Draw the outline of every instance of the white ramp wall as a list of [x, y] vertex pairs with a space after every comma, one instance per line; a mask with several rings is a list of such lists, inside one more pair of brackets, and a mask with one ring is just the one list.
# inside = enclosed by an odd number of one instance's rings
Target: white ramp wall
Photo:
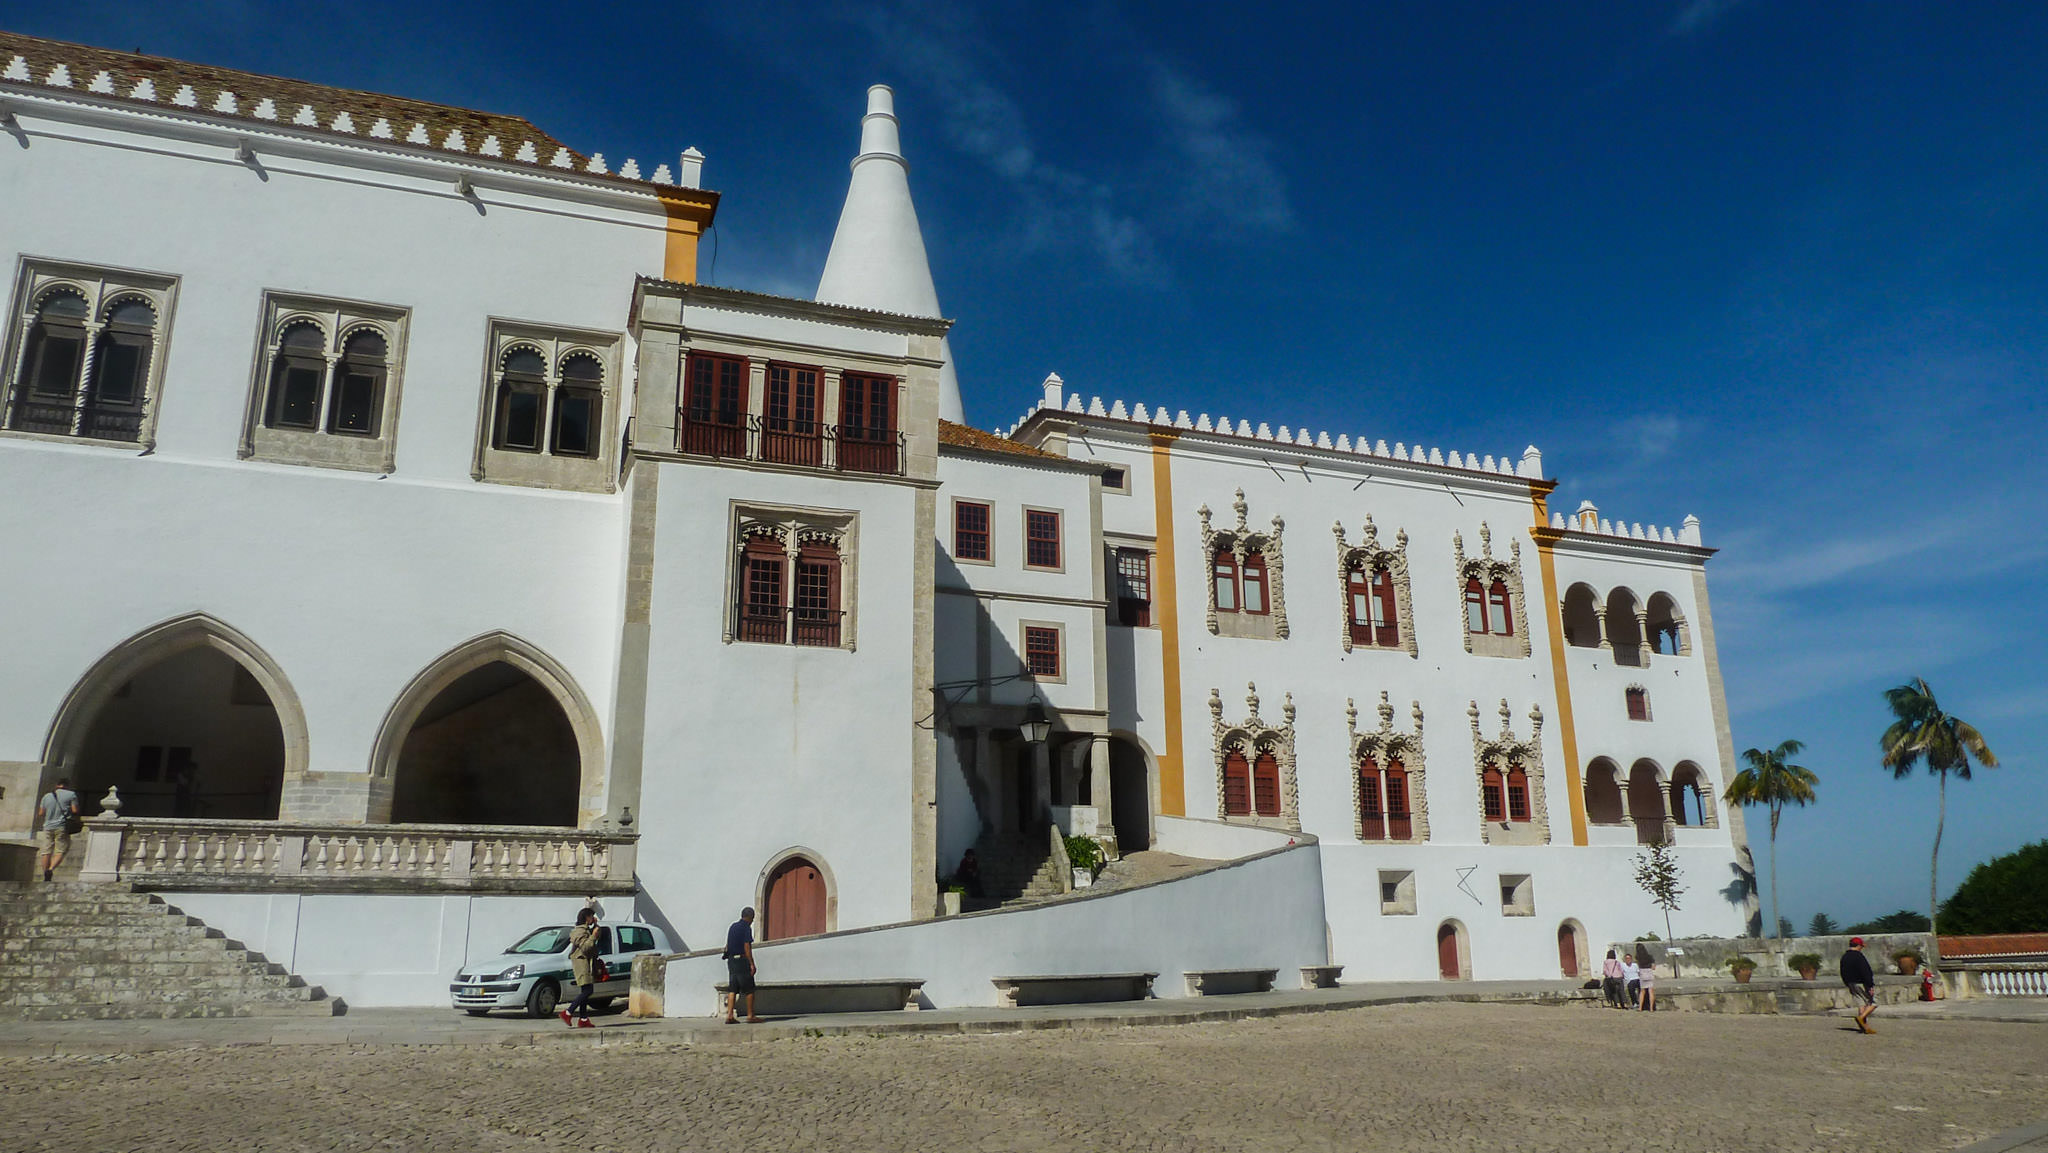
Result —
[[[526, 896], [186, 893], [164, 892], [163, 900], [355, 1007], [450, 1005], [448, 986], [457, 969], [469, 961], [497, 955], [534, 927], [571, 922], [585, 900], [569, 896]], [[602, 901], [606, 916], [631, 916], [631, 897]]]
[[[761, 982], [921, 978], [930, 1007], [993, 1006], [999, 1003], [992, 977], [1153, 971], [1160, 974], [1154, 990], [1161, 997], [1183, 996], [1185, 971], [1234, 968], [1279, 968], [1283, 988], [1291, 985], [1298, 967], [1327, 963], [1320, 853], [1313, 840], [1263, 853], [1206, 872], [1157, 884], [1043, 905], [865, 929], [761, 945], [755, 951]], [[678, 958], [669, 964], [665, 988], [665, 1012], [671, 1016], [709, 1016], [717, 1012], [714, 986], [726, 978], [726, 965], [715, 951]]]

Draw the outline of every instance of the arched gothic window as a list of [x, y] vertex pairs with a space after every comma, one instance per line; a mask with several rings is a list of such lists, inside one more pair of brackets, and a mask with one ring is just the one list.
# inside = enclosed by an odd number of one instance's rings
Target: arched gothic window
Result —
[[1506, 821], [1507, 815], [1503, 776], [1495, 764], [1487, 763], [1481, 773], [1483, 815], [1487, 821]]
[[1402, 761], [1397, 758], [1388, 761], [1385, 771], [1386, 807], [1388, 834], [1391, 839], [1408, 841], [1412, 836], [1412, 819], [1408, 789], [1408, 773]]
[[1513, 823], [1527, 823], [1531, 818], [1528, 774], [1518, 762], [1511, 762], [1504, 774], [1497, 764], [1489, 762], [1482, 771], [1482, 802], [1485, 819], [1489, 821]]
[[604, 367], [599, 360], [588, 354], [572, 353], [561, 360], [555, 394], [554, 416], [551, 428], [550, 453], [559, 456], [589, 458], [597, 456], [599, 433], [602, 427]]
[[851, 514], [819, 514], [806, 510], [756, 509], [736, 513], [737, 554], [733, 559], [730, 640], [827, 648], [851, 648], [850, 610], [853, 588], [847, 572], [855, 527]]
[[1368, 570], [1361, 566], [1352, 566], [1347, 573], [1350, 636], [1354, 644], [1396, 647], [1401, 643], [1393, 577], [1384, 565]]
[[1227, 545], [1215, 551], [1213, 566], [1214, 595], [1216, 610], [1220, 613], [1234, 613], [1239, 611], [1238, 586], [1238, 568], [1234, 552]]
[[1251, 764], [1241, 748], [1233, 748], [1225, 752], [1222, 766], [1224, 811], [1226, 816], [1252, 816], [1251, 775]]
[[1256, 550], [1246, 551], [1242, 566], [1242, 611], [1250, 614], [1263, 615], [1272, 611], [1268, 594], [1267, 570], [1263, 553]]
[[1505, 779], [1508, 821], [1520, 823], [1530, 821], [1529, 787], [1527, 774], [1519, 763], [1511, 763]]
[[387, 343], [382, 333], [365, 328], [352, 334], [345, 341], [341, 358], [334, 371], [333, 395], [327, 429], [332, 433], [373, 437], [377, 435], [386, 373]]
[[328, 338], [319, 326], [311, 322], [292, 323], [283, 331], [272, 359], [268, 413], [265, 423], [268, 427], [312, 430], [318, 427], [322, 388], [327, 366], [325, 354]]
[[1462, 533], [1453, 533], [1453, 558], [1458, 577], [1465, 620], [1465, 649], [1476, 656], [1523, 658], [1531, 656], [1526, 619], [1517, 619], [1527, 611], [1521, 602], [1523, 595], [1519, 540], [1510, 539], [1506, 560], [1494, 557], [1491, 527], [1483, 521], [1479, 530], [1481, 549], [1477, 557], [1466, 555]]
[[[38, 307], [29, 331], [26, 353], [17, 387], [16, 420], [12, 427], [61, 423], [61, 428], [36, 427], [33, 431], [56, 431], [68, 434], [71, 430], [71, 408], [78, 392], [85, 360], [87, 304], [83, 299], [69, 292], [55, 292], [45, 297]], [[54, 403], [58, 410], [44, 415], [39, 410]]]
[[1374, 758], [1368, 754], [1360, 759], [1358, 768], [1360, 780], [1360, 826], [1359, 835], [1362, 840], [1381, 840], [1387, 836], [1384, 795], [1385, 776]]
[[1505, 582], [1497, 577], [1490, 584], [1488, 594], [1488, 630], [1492, 635], [1514, 636], [1513, 616], [1509, 590]]
[[1489, 634], [1486, 590], [1477, 577], [1466, 580], [1464, 598], [1466, 607], [1467, 625], [1468, 632], [1479, 635]]
[[1281, 797], [1281, 777], [1278, 759], [1270, 749], [1260, 749], [1252, 764], [1253, 791], [1257, 815], [1263, 817], [1278, 817], [1282, 814]]
[[89, 390], [84, 435], [102, 439], [134, 440], [139, 438], [149, 367], [157, 323], [156, 309], [142, 299], [122, 299], [109, 310], [97, 344]]
[[735, 632], [739, 640], [779, 644], [787, 641], [784, 580], [787, 557], [783, 544], [772, 537], [756, 535], [748, 538], [742, 550], [740, 587], [742, 595]]
[[792, 621], [792, 642], [799, 645], [838, 647], [841, 636], [840, 582], [841, 558], [838, 547], [828, 542], [812, 541], [800, 546], [796, 560]]
[[501, 354], [496, 383], [496, 409], [491, 446], [495, 450], [587, 459], [598, 456], [602, 432], [605, 368], [601, 361], [587, 352], [572, 352], [559, 358], [552, 373], [542, 349], [519, 344]]

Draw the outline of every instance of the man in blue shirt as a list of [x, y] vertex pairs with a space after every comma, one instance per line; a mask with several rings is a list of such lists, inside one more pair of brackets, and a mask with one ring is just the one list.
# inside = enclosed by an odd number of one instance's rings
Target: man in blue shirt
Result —
[[759, 1023], [760, 1019], [755, 1013], [755, 971], [752, 923], [756, 917], [753, 907], [745, 907], [739, 919], [729, 927], [723, 956], [728, 966], [728, 993], [726, 1023], [737, 1023], [736, 1015], [740, 997], [745, 996], [749, 1023]]

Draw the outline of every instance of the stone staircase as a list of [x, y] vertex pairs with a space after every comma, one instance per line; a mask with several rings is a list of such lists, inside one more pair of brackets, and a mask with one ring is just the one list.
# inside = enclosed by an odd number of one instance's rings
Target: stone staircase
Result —
[[0, 885], [0, 1020], [60, 1020], [275, 1016], [333, 1016], [345, 1011], [342, 1003], [192, 917], [181, 914], [158, 898], [118, 884], [58, 882]]
[[977, 842], [976, 849], [985, 896], [981, 901], [971, 902], [975, 907], [986, 908], [1018, 901], [1036, 901], [1058, 896], [1062, 891], [1059, 875], [1070, 867], [1064, 857], [1054, 859], [1046, 834], [1025, 835], [999, 833], [986, 835]]

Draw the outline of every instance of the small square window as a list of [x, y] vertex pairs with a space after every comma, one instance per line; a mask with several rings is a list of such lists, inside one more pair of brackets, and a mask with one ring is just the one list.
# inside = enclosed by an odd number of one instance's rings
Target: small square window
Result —
[[1026, 669], [1032, 677], [1039, 679], [1058, 679], [1062, 675], [1060, 631], [1056, 626], [1025, 626], [1023, 630], [1024, 636]]
[[1527, 874], [1501, 874], [1499, 878], [1502, 915], [1507, 916], [1534, 916], [1533, 879]]
[[1128, 474], [1126, 468], [1119, 466], [1113, 466], [1106, 469], [1103, 474], [1103, 488], [1117, 492], [1128, 492]]
[[1378, 873], [1380, 889], [1382, 915], [1413, 915], [1417, 911], [1415, 878], [1412, 870], [1383, 870]]

